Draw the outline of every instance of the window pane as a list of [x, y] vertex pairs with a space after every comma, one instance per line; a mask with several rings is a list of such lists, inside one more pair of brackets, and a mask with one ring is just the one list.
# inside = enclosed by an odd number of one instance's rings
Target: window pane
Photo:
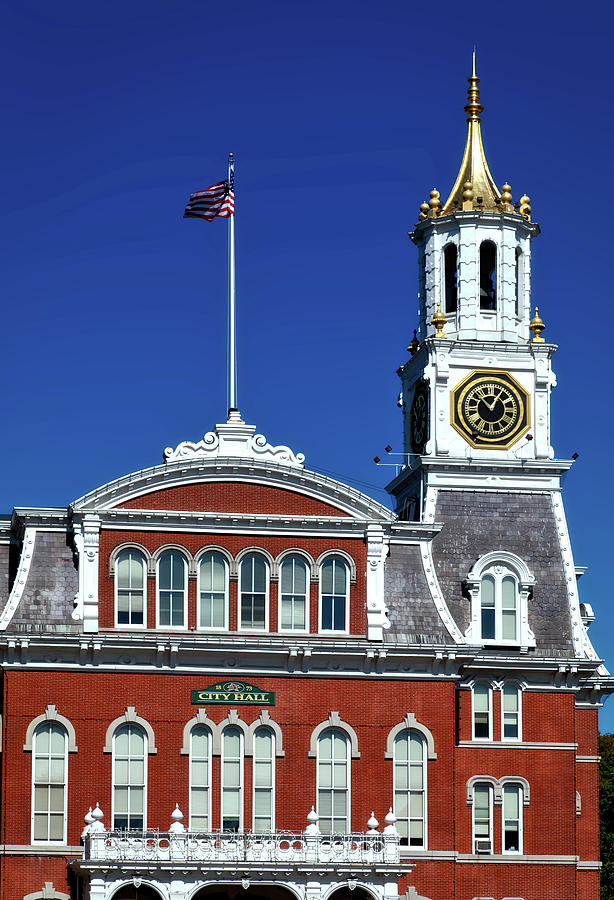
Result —
[[482, 611], [481, 621], [482, 629], [482, 639], [487, 640], [493, 640], [495, 637], [495, 609], [483, 608]]
[[516, 640], [516, 614], [515, 610], [507, 610], [505, 608], [502, 612], [502, 638], [505, 640]]
[[506, 786], [504, 789], [504, 802], [503, 807], [504, 817], [507, 819], [518, 819], [519, 815], [519, 789], [516, 787], [510, 787]]
[[403, 732], [395, 738], [395, 758], [399, 760], [408, 760], [408, 732]]
[[518, 700], [518, 688], [514, 685], [506, 684], [503, 689], [503, 707], [505, 712], [517, 712], [519, 707]]
[[516, 582], [511, 576], [504, 576], [502, 583], [502, 609], [515, 609], [516, 605]]
[[495, 607], [495, 582], [493, 577], [489, 575], [485, 575], [482, 579], [481, 586], [481, 603], [482, 607]]
[[254, 797], [254, 814], [257, 816], [270, 816], [271, 812], [271, 795], [269, 791], [257, 790]]
[[323, 563], [321, 570], [321, 588], [323, 594], [329, 594], [333, 593], [333, 572], [334, 564], [333, 560], [328, 560]]
[[490, 690], [488, 686], [484, 684], [476, 684], [473, 691], [474, 701], [474, 710], [482, 712], [488, 712], [489, 708], [489, 698]]
[[258, 757], [264, 757], [269, 758], [272, 753], [272, 733], [268, 728], [256, 729], [254, 740], [255, 755]]
[[171, 586], [171, 562], [172, 554], [168, 552], [161, 555], [159, 562], [158, 571], [159, 586], [160, 590], [170, 590]]
[[208, 756], [209, 742], [209, 732], [206, 728], [199, 726], [192, 729], [191, 734], [192, 752], [194, 756], [203, 757]]

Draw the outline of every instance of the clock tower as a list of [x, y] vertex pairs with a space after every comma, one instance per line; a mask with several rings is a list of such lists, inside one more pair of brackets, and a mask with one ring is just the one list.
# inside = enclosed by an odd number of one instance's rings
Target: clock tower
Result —
[[550, 439], [550, 392], [556, 381], [550, 363], [556, 348], [540, 335], [546, 326], [531, 305], [531, 247], [540, 230], [531, 217], [530, 197], [524, 195], [515, 204], [507, 181], [499, 191], [486, 162], [481, 135], [482, 107], [474, 57], [468, 92], [466, 142], [458, 175], [445, 203], [436, 189], [420, 207], [419, 220], [410, 236], [419, 254], [419, 324], [408, 348], [412, 358], [398, 370], [403, 385], [400, 400], [404, 416], [404, 468], [390, 486], [402, 518], [422, 518], [430, 487], [495, 486], [509, 490], [526, 490], [528, 486], [553, 488], [566, 465], [555, 462]]

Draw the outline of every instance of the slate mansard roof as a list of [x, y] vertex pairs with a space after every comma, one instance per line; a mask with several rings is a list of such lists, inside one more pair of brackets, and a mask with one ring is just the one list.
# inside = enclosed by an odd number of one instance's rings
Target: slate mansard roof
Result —
[[[384, 563], [384, 599], [390, 626], [384, 631], [383, 644], [390, 647], [417, 646], [428, 648], [471, 643], [464, 636], [470, 622], [470, 600], [464, 584], [468, 574], [482, 554], [501, 549], [522, 557], [536, 579], [529, 602], [529, 624], [536, 638], [532, 656], [597, 658], [587, 638], [578, 632], [579, 609], [566, 581], [565, 546], [557, 529], [556, 514], [549, 493], [507, 495], [504, 502], [496, 491], [439, 491], [431, 523], [401, 522], [390, 510], [349, 486], [299, 466], [264, 459], [218, 458], [168, 462], [105, 484], [64, 509], [48, 510], [15, 509], [11, 519], [0, 519], [0, 635], [31, 633], [78, 634], [82, 629], [76, 601], [79, 589], [79, 558], [73, 535], [87, 516], [99, 518], [103, 528], [206, 531], [210, 525], [223, 545], [223, 533], [249, 534], [268, 529], [293, 535], [294, 547], [312, 534], [326, 535], [334, 547], [336, 534], [365, 541], [368, 528], [379, 530], [388, 545]], [[230, 485], [254, 488], [241, 511], [206, 506], [207, 490], [217, 484], [217, 497], [230, 496]], [[205, 499], [198, 510], [172, 507], [199, 485]], [[267, 510], [267, 497], [283, 491], [292, 512]]]

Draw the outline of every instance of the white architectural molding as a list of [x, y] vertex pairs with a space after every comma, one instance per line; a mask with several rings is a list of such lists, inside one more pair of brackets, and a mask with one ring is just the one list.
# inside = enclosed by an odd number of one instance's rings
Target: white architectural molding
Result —
[[552, 495], [552, 502], [559, 545], [563, 563], [571, 623], [572, 639], [574, 651], [578, 656], [593, 659], [599, 658], [589, 638], [587, 629], [582, 620], [574, 562], [561, 493], [555, 491]]
[[345, 732], [350, 741], [351, 757], [356, 759], [360, 758], [360, 753], [358, 749], [358, 738], [354, 729], [347, 723], [341, 720], [338, 711], [331, 711], [327, 720], [317, 725], [312, 731], [310, 741], [310, 748], [308, 754], [308, 758], [317, 758], [317, 746], [319, 737], [322, 732], [329, 728], [336, 728]]
[[41, 891], [32, 892], [24, 896], [23, 900], [70, 900], [69, 894], [56, 890], [53, 885], [53, 882], [45, 882]]
[[83, 631], [89, 633], [98, 631], [98, 592], [99, 570], [99, 539], [101, 520], [96, 514], [84, 514], [81, 522], [73, 521], [74, 537], [74, 542], [78, 557], [78, 590], [75, 600], [75, 607], [72, 618], [83, 621]]
[[148, 755], [154, 755], [158, 753], [155, 744], [155, 735], [152, 726], [143, 718], [137, 715], [135, 707], [127, 706], [123, 715], [119, 716], [111, 722], [106, 731], [103, 753], [112, 753], [113, 749], [113, 736], [117, 728], [124, 724], [131, 723], [139, 725], [146, 733], [148, 740]]
[[366, 532], [367, 552], [366, 600], [367, 620], [367, 638], [370, 640], [383, 641], [383, 631], [390, 628], [390, 621], [388, 617], [388, 609], [385, 602], [384, 577], [384, 564], [389, 552], [389, 543], [381, 524], [368, 524]]
[[241, 719], [237, 709], [230, 709], [226, 718], [221, 721], [217, 726], [213, 734], [212, 751], [212, 755], [217, 756], [221, 756], [222, 752], [222, 736], [225, 728], [231, 726], [237, 727], [243, 734], [244, 740], [244, 756], [251, 755], [247, 753], [247, 743], [249, 728], [248, 724]]
[[274, 446], [269, 443], [264, 435], [255, 434], [255, 426], [240, 422], [230, 421], [224, 424], [218, 424], [197, 443], [186, 441], [180, 443], [175, 449], [167, 447], [164, 452], [164, 457], [167, 463], [182, 462], [187, 459], [200, 458], [214, 459], [219, 457], [228, 458], [237, 457], [246, 459], [250, 458], [275, 462], [299, 468], [303, 467], [305, 456], [301, 453], [295, 454], [289, 447], [282, 445]]
[[297, 556], [303, 559], [308, 567], [310, 579], [312, 581], [317, 581], [318, 577], [318, 568], [316, 562], [309, 552], [302, 548], [298, 547], [292, 547], [282, 550], [275, 559], [272, 569], [272, 577], [278, 577], [283, 560], [289, 556]]
[[153, 556], [145, 546], [137, 542], [129, 541], [116, 546], [111, 552], [109, 558], [109, 576], [114, 577], [118, 557], [123, 551], [130, 550], [136, 551], [142, 555], [146, 563], [147, 574], [151, 575], [155, 574], [155, 566], [153, 560]]
[[285, 753], [283, 746], [283, 735], [282, 730], [278, 724], [271, 718], [268, 710], [265, 709], [260, 712], [259, 718], [249, 725], [246, 735], [245, 748], [245, 756], [253, 756], [254, 733], [260, 727], [265, 727], [271, 730], [275, 737], [275, 757], [284, 757]]
[[197, 726], [202, 725], [206, 726], [211, 731], [212, 740], [218, 726], [211, 720], [207, 716], [205, 708], [199, 708], [195, 716], [186, 723], [183, 729], [182, 740], [182, 746], [180, 750], [180, 755], [190, 755], [190, 737], [192, 729]]
[[354, 584], [356, 581], [356, 564], [354, 558], [346, 551], [337, 549], [333, 546], [320, 554], [316, 561], [316, 565], [319, 578], [319, 572], [322, 565], [326, 560], [328, 558], [332, 556], [338, 556], [344, 559], [348, 565], [350, 573], [350, 583]]
[[6, 604], [0, 615], [0, 631], [6, 631], [21, 600], [27, 581], [34, 552], [37, 529], [33, 527], [26, 527], [23, 542], [17, 573], [13, 586]]
[[499, 779], [499, 783], [502, 788], [506, 785], [519, 785], [522, 787], [523, 799], [523, 806], [527, 808], [530, 804], [530, 784], [524, 777], [511, 775], [509, 776], [504, 776]]
[[386, 744], [385, 759], [394, 759], [394, 743], [397, 736], [405, 730], [411, 730], [416, 731], [424, 737], [427, 747], [427, 759], [432, 760], [437, 759], [437, 754], [435, 750], [434, 739], [431, 731], [425, 726], [417, 721], [414, 713], [406, 713], [404, 720], [392, 728], [388, 734]]
[[431, 595], [434, 604], [444, 626], [456, 644], [464, 644], [466, 641], [462, 633], [456, 624], [449, 610], [437, 578], [432, 553], [432, 542], [420, 542], [420, 549], [424, 573]]
[[27, 728], [23, 750], [27, 752], [32, 752], [34, 734], [38, 726], [50, 721], [56, 722], [64, 727], [67, 733], [68, 739], [68, 752], [78, 753], [78, 748], [76, 742], [76, 733], [73, 725], [68, 719], [58, 713], [54, 704], [48, 704], [45, 713], [34, 718], [29, 724]]

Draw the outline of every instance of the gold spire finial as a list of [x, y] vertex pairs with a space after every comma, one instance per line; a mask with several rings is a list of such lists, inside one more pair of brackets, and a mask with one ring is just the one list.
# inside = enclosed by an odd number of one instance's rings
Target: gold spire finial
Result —
[[[474, 48], [472, 60], [472, 73], [468, 80], [467, 103], [464, 108], [467, 115], [467, 134], [464, 152], [457, 178], [448, 199], [440, 211], [440, 215], [445, 215], [456, 211], [478, 209], [490, 211], [501, 211], [501, 195], [488, 168], [482, 144], [480, 118], [484, 108], [480, 101], [479, 79], [476, 73], [476, 53]], [[467, 182], [471, 183], [473, 196], [469, 198], [462, 196]]]
[[546, 327], [538, 313], [538, 308], [536, 305], [534, 316], [529, 325], [530, 330], [532, 331], [534, 335], [530, 342], [545, 342], [545, 339], [541, 337], [541, 333]]
[[441, 311], [439, 303], [437, 305], [437, 309], [431, 321], [436, 330], [434, 337], [439, 339], [448, 337], [443, 330], [445, 325], [447, 324], [447, 319], [444, 313]]
[[410, 352], [412, 358], [415, 356], [420, 346], [420, 342], [417, 336], [417, 331], [418, 330], [414, 329], [413, 336], [407, 348], [407, 351]]

